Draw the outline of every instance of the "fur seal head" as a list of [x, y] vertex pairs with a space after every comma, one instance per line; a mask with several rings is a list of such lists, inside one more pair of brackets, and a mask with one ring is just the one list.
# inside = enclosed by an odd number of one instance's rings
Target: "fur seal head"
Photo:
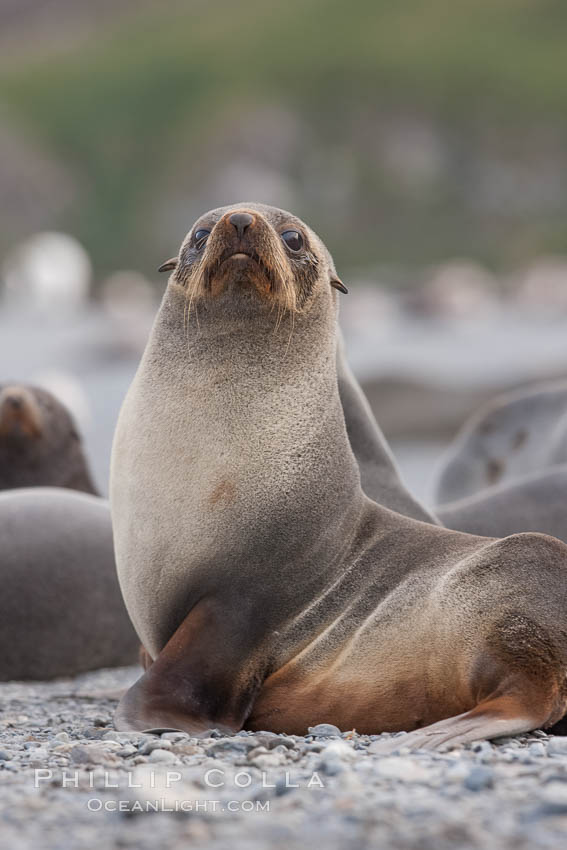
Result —
[[0, 441], [5, 442], [20, 442], [39, 439], [42, 434], [42, 416], [39, 402], [32, 391], [25, 387], [14, 385], [4, 386], [0, 392]]
[[76, 425], [66, 407], [47, 391], [36, 387], [17, 384], [0, 385], [0, 490], [38, 486], [59, 486], [97, 494], [91, 478]]
[[346, 289], [337, 276], [331, 256], [319, 238], [298, 217], [279, 209], [255, 203], [243, 203], [210, 211], [198, 219], [183, 242], [178, 256], [161, 264], [160, 271], [174, 270], [173, 281], [186, 289], [190, 305], [215, 299], [232, 299], [235, 294], [242, 308], [262, 302], [278, 312], [298, 313], [307, 310], [322, 282], [346, 293]]

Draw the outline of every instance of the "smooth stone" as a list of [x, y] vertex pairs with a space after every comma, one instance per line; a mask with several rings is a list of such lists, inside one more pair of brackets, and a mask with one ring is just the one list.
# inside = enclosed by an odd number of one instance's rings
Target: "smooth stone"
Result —
[[547, 754], [547, 750], [543, 743], [539, 742], [535, 742], [530, 744], [528, 750], [531, 755], [535, 757], [545, 757]]
[[170, 732], [162, 733], [161, 738], [162, 741], [167, 740], [173, 743], [189, 739], [188, 733], [183, 732], [179, 731]]
[[147, 755], [156, 750], [164, 750], [172, 748], [172, 743], [170, 740], [159, 738], [155, 738], [146, 741], [138, 748], [141, 755]]
[[248, 739], [247, 746], [255, 745], [263, 746], [267, 749], [270, 750], [280, 745], [293, 749], [296, 745], [296, 743], [292, 738], [273, 734], [260, 733], [255, 735], [253, 739]]
[[114, 730], [110, 730], [102, 735], [102, 740], [111, 740], [117, 742], [121, 742], [121, 738], [120, 733]]
[[494, 781], [493, 771], [487, 767], [481, 766], [474, 766], [465, 779], [463, 784], [468, 790], [477, 792], [478, 791], [493, 787]]
[[227, 753], [245, 753], [255, 748], [254, 743], [240, 739], [231, 739], [223, 739], [216, 742], [209, 746], [206, 750], [207, 755], [216, 756], [220, 755], [221, 756]]
[[547, 749], [548, 755], [567, 755], [567, 737], [554, 736], [549, 739]]
[[55, 740], [62, 742], [68, 742], [70, 741], [70, 737], [68, 733], [64, 731], [58, 733], [54, 735]]
[[313, 727], [308, 727], [308, 734], [314, 737], [341, 737], [341, 731], [334, 725], [325, 723], [321, 723]]
[[173, 754], [170, 750], [157, 748], [152, 750], [148, 758], [149, 762], [155, 762], [162, 763], [160, 762], [171, 763], [177, 763], [178, 760], [174, 753]]
[[203, 750], [194, 744], [192, 744], [184, 741], [174, 744], [172, 751], [178, 755], [192, 756], [190, 755], [202, 754]]

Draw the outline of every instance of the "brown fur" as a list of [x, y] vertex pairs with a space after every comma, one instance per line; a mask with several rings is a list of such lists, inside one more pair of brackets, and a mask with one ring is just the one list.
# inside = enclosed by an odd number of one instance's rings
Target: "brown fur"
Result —
[[70, 414], [63, 404], [50, 393], [41, 388], [11, 383], [0, 388], [0, 490], [8, 490], [25, 487], [61, 487], [98, 495], [91, 475], [77, 428]]
[[253, 222], [240, 239], [230, 222], [228, 215], [221, 219], [207, 243], [206, 249], [199, 262], [187, 264], [187, 260], [191, 255], [191, 236], [182, 246], [176, 272], [176, 278], [187, 290], [188, 299], [190, 304], [203, 299], [219, 297], [235, 279], [245, 280], [262, 298], [266, 298], [283, 310], [295, 312], [302, 307], [301, 293], [296, 292], [292, 275], [280, 244], [272, 238], [264, 219], [252, 213]]
[[[454, 532], [389, 510], [365, 496], [347, 432], [338, 387], [335, 273], [331, 257], [313, 232], [291, 214], [250, 203], [214, 211], [200, 218], [185, 241], [141, 365], [120, 416], [113, 452], [111, 493], [118, 571], [130, 613], [153, 662], [120, 704], [115, 719], [118, 728], [176, 728], [202, 735], [213, 725], [228, 731], [249, 728], [301, 734], [319, 720], [369, 733], [407, 730], [409, 746], [438, 746], [523, 731], [551, 724], [567, 710], [567, 546], [541, 534], [521, 534], [500, 541]], [[279, 235], [291, 226], [303, 233], [305, 250], [287, 254]], [[235, 210], [254, 217], [243, 237], [229, 222]], [[201, 228], [212, 231], [204, 244], [193, 237]], [[293, 281], [295, 299], [288, 298], [286, 281]], [[244, 252], [252, 259], [229, 259]]]
[[38, 439], [42, 433], [42, 422], [39, 407], [33, 395], [28, 389], [14, 385], [10, 385], [3, 388], [0, 394], [0, 438], [15, 438], [19, 436], [33, 440]]

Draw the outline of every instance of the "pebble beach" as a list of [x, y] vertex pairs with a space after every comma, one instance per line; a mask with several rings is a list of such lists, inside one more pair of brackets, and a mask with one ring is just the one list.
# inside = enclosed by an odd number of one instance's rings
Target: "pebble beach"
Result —
[[179, 848], [190, 846], [224, 850], [314, 847], [382, 847], [418, 850], [564, 848], [567, 825], [567, 739], [540, 732], [492, 743], [483, 742], [441, 753], [421, 751], [384, 756], [376, 752], [383, 737], [343, 732], [321, 720], [305, 737], [243, 732], [229, 738], [213, 730], [208, 738], [193, 738], [177, 731], [160, 735], [115, 732], [111, 719], [120, 690], [130, 685], [139, 675], [138, 667], [96, 672], [47, 683], [1, 683], [0, 688], [0, 829], [4, 847], [85, 850], [92, 847]]

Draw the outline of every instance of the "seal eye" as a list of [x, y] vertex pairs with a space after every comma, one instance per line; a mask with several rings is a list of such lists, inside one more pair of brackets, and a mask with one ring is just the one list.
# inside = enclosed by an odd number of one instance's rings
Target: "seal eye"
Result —
[[303, 239], [301, 235], [298, 231], [294, 230], [287, 230], [280, 235], [282, 239], [290, 250], [295, 251], [300, 251], [303, 245]]
[[204, 228], [200, 228], [195, 232], [194, 236], [194, 240], [196, 244], [199, 249], [203, 247], [207, 239], [210, 234], [210, 230]]

